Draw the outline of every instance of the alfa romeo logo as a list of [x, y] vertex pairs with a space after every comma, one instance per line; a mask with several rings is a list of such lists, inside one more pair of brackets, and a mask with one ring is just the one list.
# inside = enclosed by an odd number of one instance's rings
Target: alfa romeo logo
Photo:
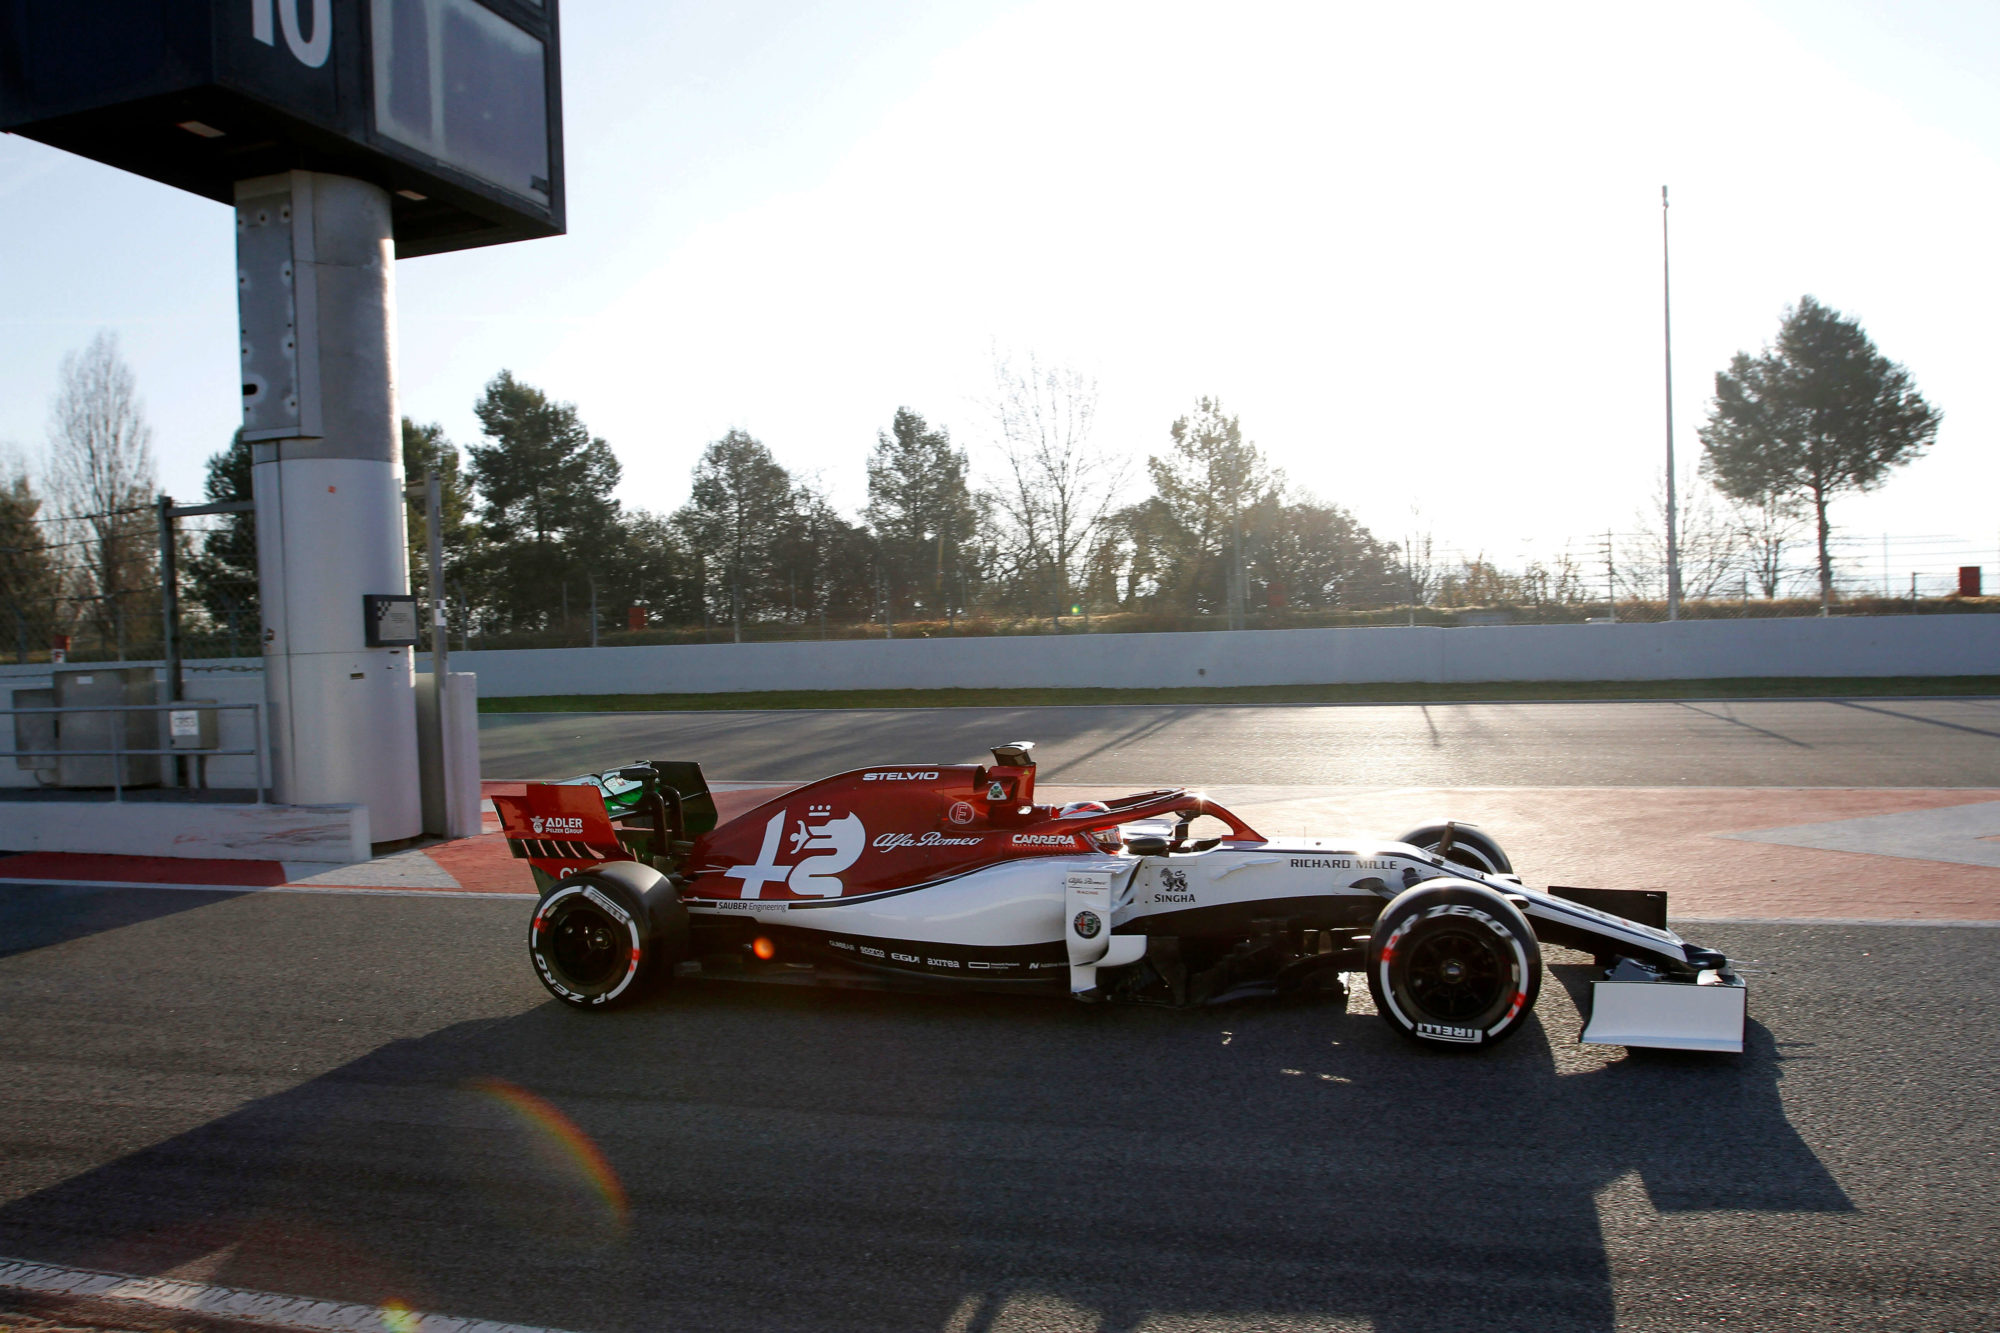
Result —
[[1102, 930], [1102, 921], [1094, 911], [1085, 910], [1078, 913], [1073, 923], [1076, 934], [1085, 939], [1092, 939]]

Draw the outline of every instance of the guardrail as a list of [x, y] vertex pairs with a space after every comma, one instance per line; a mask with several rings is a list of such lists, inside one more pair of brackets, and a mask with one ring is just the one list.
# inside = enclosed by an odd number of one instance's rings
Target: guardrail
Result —
[[[63, 714], [163, 713], [184, 715], [198, 736], [200, 713], [251, 712], [257, 745], [248, 748], [186, 746], [159, 748], [132, 747], [121, 744], [120, 727], [111, 727], [113, 745], [109, 749], [65, 747], [0, 750], [0, 758], [111, 758], [113, 802], [123, 802], [126, 787], [140, 785], [124, 781], [125, 758], [143, 756], [208, 758], [250, 756], [256, 760], [258, 804], [267, 804], [270, 782], [267, 761], [269, 742], [266, 706], [263, 702], [221, 703], [179, 701], [149, 704], [92, 704], [45, 707], [0, 707], [0, 715], [15, 717], [30, 715], [50, 716], [58, 721]], [[169, 739], [183, 718], [168, 717]], [[205, 764], [197, 789], [205, 789]]]

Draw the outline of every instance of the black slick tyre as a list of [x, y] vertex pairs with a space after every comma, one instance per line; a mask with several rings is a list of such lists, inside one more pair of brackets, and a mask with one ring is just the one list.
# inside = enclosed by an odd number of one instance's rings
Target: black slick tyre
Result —
[[[1513, 873], [1511, 862], [1497, 840], [1469, 825], [1452, 825], [1452, 850], [1446, 860], [1486, 875], [1504, 875]], [[1446, 828], [1444, 824], [1424, 825], [1405, 834], [1398, 841], [1414, 846], [1427, 853], [1435, 854], [1441, 845]]]
[[665, 877], [635, 862], [614, 862], [570, 875], [554, 885], [538, 904], [529, 931], [529, 953], [537, 975], [551, 994], [568, 1005], [585, 1010], [612, 1008], [631, 1003], [659, 989], [688, 950], [685, 911]]
[[1500, 893], [1467, 880], [1437, 879], [1414, 886], [1396, 897], [1379, 916], [1370, 942], [1368, 980], [1378, 1014], [1402, 1035], [1423, 1045], [1458, 1049], [1490, 1045], [1511, 1036], [1523, 1026], [1538, 997], [1543, 976], [1538, 941], [1523, 914]]

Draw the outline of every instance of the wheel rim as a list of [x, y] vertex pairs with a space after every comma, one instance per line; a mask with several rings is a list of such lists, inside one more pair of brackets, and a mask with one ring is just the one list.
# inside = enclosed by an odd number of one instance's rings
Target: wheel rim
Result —
[[1507, 960], [1497, 946], [1498, 941], [1467, 930], [1453, 929], [1430, 932], [1410, 948], [1404, 980], [1411, 1003], [1428, 1017], [1449, 1023], [1463, 1023], [1495, 1008], [1506, 995], [1511, 979]]
[[552, 962], [564, 977], [580, 988], [588, 990], [602, 989], [614, 983], [629, 964], [630, 937], [625, 929], [594, 908], [580, 905], [564, 913], [546, 928], [549, 941], [546, 950]]
[[[1483, 874], [1495, 874], [1498, 868], [1480, 851], [1470, 843], [1459, 842], [1454, 844], [1452, 851], [1443, 860], [1473, 869]], [[1442, 844], [1433, 842], [1423, 850], [1436, 855]]]

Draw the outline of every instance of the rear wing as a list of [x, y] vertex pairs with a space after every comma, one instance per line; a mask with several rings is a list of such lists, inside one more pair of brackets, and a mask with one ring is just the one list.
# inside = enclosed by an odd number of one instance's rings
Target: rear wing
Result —
[[713, 830], [718, 822], [717, 808], [697, 762], [652, 761], [551, 783], [529, 783], [521, 796], [495, 795], [493, 801], [512, 855], [530, 862], [541, 888], [582, 866], [617, 860], [639, 860], [665, 870], [689, 849], [692, 838]]

